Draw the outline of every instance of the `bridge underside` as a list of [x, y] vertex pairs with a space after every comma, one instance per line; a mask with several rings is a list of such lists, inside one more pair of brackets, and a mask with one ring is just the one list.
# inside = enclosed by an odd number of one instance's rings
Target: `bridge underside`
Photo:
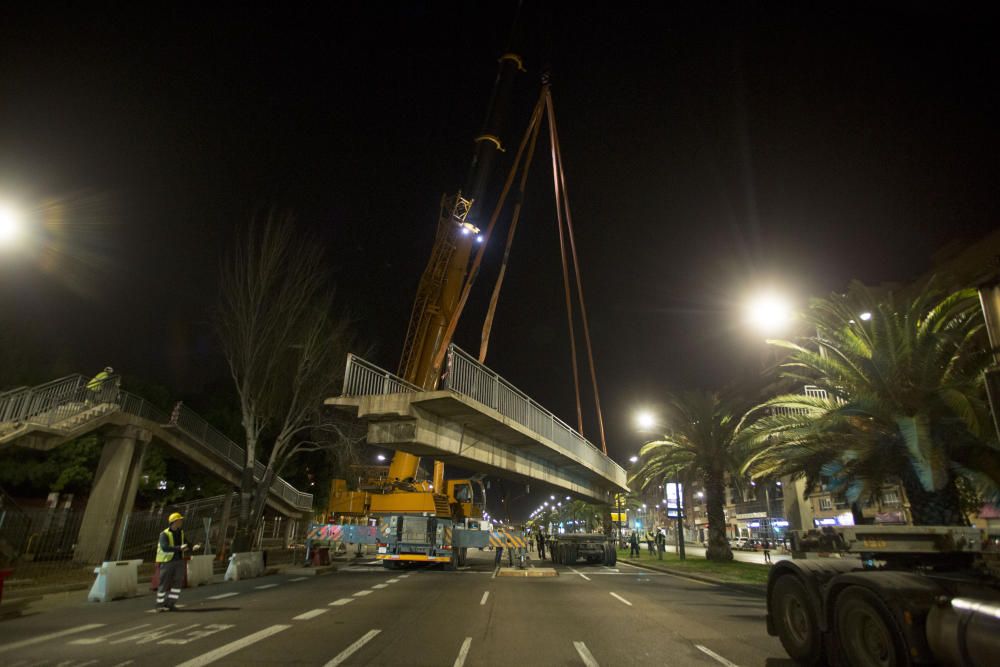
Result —
[[443, 461], [448, 464], [507, 479], [543, 482], [596, 502], [609, 502], [612, 493], [626, 489], [625, 471], [598, 451], [575, 452], [535, 433], [521, 424], [468, 397], [449, 390], [339, 397], [326, 400], [327, 405], [354, 411], [358, 418], [368, 422], [368, 443]]

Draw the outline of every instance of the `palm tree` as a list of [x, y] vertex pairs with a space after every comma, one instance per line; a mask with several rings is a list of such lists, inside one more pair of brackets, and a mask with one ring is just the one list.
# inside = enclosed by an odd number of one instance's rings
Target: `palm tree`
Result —
[[852, 284], [847, 294], [812, 300], [804, 318], [818, 333], [799, 344], [786, 341], [768, 341], [791, 351], [782, 367], [784, 376], [821, 388], [818, 396], [782, 395], [767, 401], [750, 413], [741, 436], [749, 448], [745, 469], [753, 476], [805, 475], [810, 490], [824, 482], [853, 502], [873, 496], [885, 482], [900, 480], [908, 496], [915, 525], [967, 525], [956, 480], [963, 477], [982, 493], [995, 494], [1000, 483], [1000, 455], [985, 398], [982, 373], [989, 359], [976, 292], [970, 289], [944, 293], [932, 279], [915, 297], [907, 298], [890, 292], [880, 299], [860, 283]]
[[657, 440], [647, 443], [640, 451], [639, 467], [630, 480], [630, 485], [640, 491], [680, 476], [682, 481], [700, 480], [704, 485], [709, 524], [709, 544], [706, 556], [710, 561], [732, 561], [732, 552], [725, 534], [724, 504], [726, 479], [735, 479], [742, 464], [738, 457], [740, 449], [735, 440], [739, 418], [744, 412], [733, 400], [708, 391], [694, 391], [675, 395], [668, 398], [666, 420], [672, 430]]

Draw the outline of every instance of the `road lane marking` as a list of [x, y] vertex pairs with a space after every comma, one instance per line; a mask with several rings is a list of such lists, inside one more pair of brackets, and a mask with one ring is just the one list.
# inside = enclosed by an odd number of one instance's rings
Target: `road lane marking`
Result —
[[584, 642], [573, 642], [578, 653], [586, 666], [587, 667], [599, 667], [599, 664], [586, 646]]
[[737, 667], [739, 666], [702, 645], [696, 644], [696, 648], [708, 655], [726, 667]]
[[125, 661], [117, 664], [112, 667], [126, 667], [127, 665], [131, 665], [135, 661], [130, 659], [130, 660]]
[[304, 577], [299, 577], [288, 580], [290, 582], [298, 582], [306, 580], [310, 578], [308, 577], [302, 576]]
[[454, 663], [453, 667], [463, 667], [464, 663], [466, 659], [471, 645], [472, 637], [466, 637], [462, 645], [459, 653]]
[[588, 581], [592, 580], [587, 576], [581, 572], [572, 567], [568, 567], [573, 573], [578, 575]]
[[399, 580], [400, 579], [404, 579], [410, 576], [410, 574], [404, 574], [402, 575], [398, 575]]
[[149, 626], [149, 623], [145, 623], [134, 627], [114, 632], [104, 635], [92, 638], [79, 639], [68, 642], [69, 644], [78, 645], [90, 645], [99, 643], [106, 640], [111, 637], [136, 630]]
[[257, 586], [256, 585], [255, 589], [260, 590], [268, 589], [271, 588], [276, 587], [280, 584], [273, 583], [272, 584], [268, 584]]
[[356, 597], [367, 596], [373, 592], [372, 590], [364, 590], [354, 593], [353, 596]]
[[164, 639], [158, 643], [162, 645], [184, 645], [205, 637], [209, 636], [236, 626], [229, 624], [209, 624], [204, 626], [204, 629], [191, 631], [186, 637], [180, 638], [176, 638]]
[[492, 577], [491, 578], [495, 579], [500, 569], [499, 566], [493, 571]]
[[306, 612], [294, 617], [293, 620], [309, 620], [325, 613], [329, 610], [324, 608], [323, 608], [319, 608]]
[[483, 595], [481, 600], [480, 603], [481, 606], [485, 605], [490, 593], [489, 591], [485, 591]]
[[48, 641], [54, 639], [65, 636], [104, 627], [104, 623], [96, 623], [92, 624], [87, 624], [23, 640], [2, 646], [0, 646], [0, 653], [27, 646]]
[[335, 667], [341, 664], [362, 647], [382, 631], [379, 629], [370, 630], [370, 631], [356, 641], [326, 664], [324, 667]]
[[400, 578], [393, 578], [387, 580], [387, 583], [396, 583], [400, 581]]
[[200, 624], [194, 624], [166, 632], [166, 629], [174, 626], [176, 624], [168, 624], [161, 627], [157, 630], [142, 632], [111, 641], [110, 644], [120, 644], [133, 641], [134, 639], [136, 645], [150, 643], [171, 635], [198, 627]]
[[203, 667], [241, 649], [288, 629], [292, 625], [274, 625], [224, 645], [195, 658], [179, 664], [177, 667]]
[[238, 592], [231, 592], [227, 593], [219, 594], [217, 595], [208, 597], [205, 599], [212, 600], [217, 600], [235, 596], [241, 594]]
[[614, 597], [629, 606], [633, 606], [632, 603], [627, 600], [621, 596], [613, 592], [610, 592], [610, 595]]
[[380, 583], [372, 586], [373, 589], [382, 589], [387, 587], [388, 585], [384, 583]]
[[354, 598], [341, 598], [329, 604], [328, 606], [341, 606], [345, 605], [354, 601]]

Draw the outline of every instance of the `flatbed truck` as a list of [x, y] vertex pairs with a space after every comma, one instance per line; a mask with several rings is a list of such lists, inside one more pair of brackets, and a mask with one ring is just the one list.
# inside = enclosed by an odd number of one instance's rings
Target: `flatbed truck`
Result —
[[804, 665], [847, 665], [853, 667], [923, 665], [981, 667], [1000, 664], [1000, 553], [995, 552], [996, 538], [972, 527], [866, 525], [791, 532], [793, 559], [776, 563], [771, 570], [767, 587], [767, 633], [778, 637], [790, 657]]
[[617, 554], [613, 538], [603, 534], [566, 533], [552, 535], [547, 541], [546, 545], [553, 563], [571, 565], [582, 559], [589, 563], [613, 566], [617, 563]]

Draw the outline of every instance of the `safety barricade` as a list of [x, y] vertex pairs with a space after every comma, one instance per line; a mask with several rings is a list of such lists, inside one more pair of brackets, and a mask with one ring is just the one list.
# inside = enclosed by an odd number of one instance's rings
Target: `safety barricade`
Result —
[[213, 575], [213, 555], [194, 555], [187, 562], [187, 570], [186, 585], [190, 587], [194, 587], [211, 583]]
[[144, 561], [140, 560], [133, 560], [104, 562], [93, 570], [97, 576], [88, 596], [88, 601], [106, 602], [118, 598], [136, 596], [138, 592], [138, 566]]
[[262, 576], [264, 572], [264, 565], [263, 552], [244, 552], [234, 553], [231, 555], [228, 567], [224, 577], [225, 581], [235, 581]]

